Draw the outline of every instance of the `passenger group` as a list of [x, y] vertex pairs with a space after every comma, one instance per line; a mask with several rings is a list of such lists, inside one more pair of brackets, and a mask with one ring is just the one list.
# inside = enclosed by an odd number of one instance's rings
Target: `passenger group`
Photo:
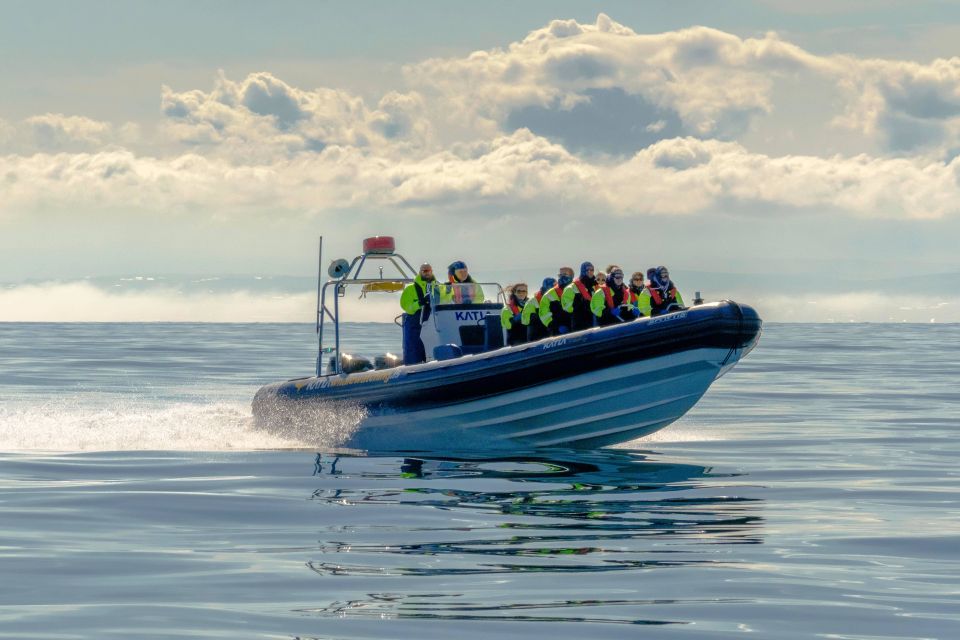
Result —
[[[592, 262], [583, 262], [576, 279], [572, 268], [565, 266], [558, 270], [557, 278], [546, 277], [534, 295], [530, 296], [527, 283], [519, 282], [506, 287], [507, 302], [501, 312], [501, 324], [507, 335], [507, 344], [511, 346], [593, 327], [629, 322], [640, 317], [661, 315], [674, 307], [684, 307], [683, 300], [665, 266], [648, 268], [645, 280], [643, 272], [633, 272], [628, 283], [624, 283], [624, 271], [614, 263], [598, 274]], [[470, 275], [466, 264], [459, 260], [449, 264], [447, 283], [436, 281], [431, 264], [422, 264], [414, 281], [403, 289], [400, 303], [403, 310], [403, 341], [404, 365], [426, 361], [424, 346], [420, 338], [422, 324], [430, 317], [432, 298], [438, 304], [468, 304], [484, 302], [483, 290]]]

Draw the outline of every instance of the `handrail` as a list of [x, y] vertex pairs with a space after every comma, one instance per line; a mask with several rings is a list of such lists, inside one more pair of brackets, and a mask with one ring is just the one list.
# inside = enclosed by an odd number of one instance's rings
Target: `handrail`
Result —
[[[326, 318], [334, 323], [334, 369], [325, 375], [334, 375], [342, 373], [340, 354], [339, 299], [347, 287], [382, 282], [395, 282], [410, 283], [415, 281], [415, 277], [418, 272], [403, 255], [398, 253], [386, 254], [369, 253], [356, 256], [351, 262], [344, 277], [337, 279], [331, 279], [321, 285], [322, 279], [322, 265], [318, 277], [318, 302], [316, 330], [318, 334], [318, 351], [316, 373], [317, 377], [323, 376], [322, 364], [324, 351], [323, 339]], [[367, 263], [381, 260], [390, 262], [401, 276], [397, 277], [384, 277], [381, 266], [379, 278], [364, 278], [358, 277]], [[497, 291], [495, 300], [503, 305], [506, 301], [506, 296], [501, 285], [495, 282], [477, 282], [472, 284], [495, 287]], [[333, 307], [332, 312], [326, 303], [327, 290], [330, 285], [335, 285]], [[320, 241], [320, 260], [322, 260], [322, 235]]]

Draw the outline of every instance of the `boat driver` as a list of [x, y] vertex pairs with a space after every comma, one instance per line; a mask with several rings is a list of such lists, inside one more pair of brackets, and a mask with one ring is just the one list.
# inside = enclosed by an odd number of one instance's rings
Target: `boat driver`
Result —
[[401, 295], [400, 304], [404, 312], [402, 328], [403, 342], [403, 361], [404, 365], [421, 363], [426, 361], [425, 348], [421, 338], [421, 332], [422, 324], [429, 318], [431, 311], [430, 297], [436, 282], [432, 266], [427, 263], [420, 265], [419, 271], [413, 282], [406, 286]]
[[469, 274], [467, 266], [464, 261], [458, 260], [450, 264], [448, 268], [448, 283], [440, 287], [440, 304], [475, 304], [484, 302], [484, 294], [482, 289]]

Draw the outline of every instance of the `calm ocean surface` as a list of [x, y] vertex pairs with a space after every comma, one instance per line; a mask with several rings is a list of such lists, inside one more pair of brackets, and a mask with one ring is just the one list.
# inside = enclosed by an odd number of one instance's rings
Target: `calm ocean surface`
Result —
[[[0, 324], [0, 638], [553, 638], [960, 638], [960, 325], [767, 325], [758, 349], [713, 387], [688, 416], [649, 439], [605, 450], [407, 451], [400, 424], [395, 451], [367, 453], [347, 449], [350, 420], [338, 415], [296, 441], [256, 431], [251, 424], [250, 401], [259, 384], [312, 373], [315, 354], [313, 327], [301, 325], [87, 324]], [[346, 344], [359, 353], [399, 352], [399, 335], [392, 325], [349, 325]]]

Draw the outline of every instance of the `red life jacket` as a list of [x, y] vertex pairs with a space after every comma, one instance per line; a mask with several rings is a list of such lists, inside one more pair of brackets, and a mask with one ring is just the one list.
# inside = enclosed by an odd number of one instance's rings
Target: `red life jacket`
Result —
[[590, 301], [591, 295], [584, 284], [583, 284], [578, 277], [574, 282], [584, 300]]
[[538, 290], [535, 295], [535, 297], [538, 303], [541, 301], [544, 294]]
[[[607, 308], [611, 310], [614, 306], [613, 296], [611, 288], [607, 285], [600, 285], [600, 289], [604, 292]], [[631, 301], [631, 293], [626, 285], [621, 285], [623, 293], [623, 300], [622, 304], [629, 304]]]
[[510, 308], [514, 315], [521, 313], [521, 308], [514, 301], [512, 295], [508, 303], [508, 307]]
[[[658, 305], [662, 304], [663, 299], [658, 288], [652, 287], [648, 287], [648, 290], [654, 303]], [[668, 292], [668, 295], [674, 299], [676, 299], [677, 291], [675, 287], [671, 287]]]
[[558, 300], [558, 302], [561, 298], [562, 300], [563, 288], [558, 284], [553, 287], [553, 289], [557, 294]]

